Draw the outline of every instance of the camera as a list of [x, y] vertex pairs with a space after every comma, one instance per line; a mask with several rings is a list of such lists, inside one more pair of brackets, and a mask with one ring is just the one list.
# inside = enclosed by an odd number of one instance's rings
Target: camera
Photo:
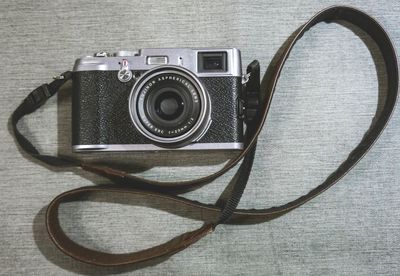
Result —
[[[246, 108], [246, 103], [254, 102], [254, 95], [258, 96], [258, 88], [246, 94], [246, 83], [251, 78], [253, 84], [259, 85], [259, 66], [257, 62], [253, 73], [248, 67], [247, 74], [242, 74], [240, 50], [233, 48], [201, 48], [197, 49], [181, 48], [167, 48], [165, 49], [143, 49], [136, 51], [121, 51], [114, 53], [101, 52], [76, 60], [73, 71], [72, 122], [72, 149], [77, 152], [94, 151], [131, 151], [182, 150], [239, 150], [243, 149], [246, 114], [257, 108], [256, 106]], [[248, 100], [253, 92], [253, 101]]]

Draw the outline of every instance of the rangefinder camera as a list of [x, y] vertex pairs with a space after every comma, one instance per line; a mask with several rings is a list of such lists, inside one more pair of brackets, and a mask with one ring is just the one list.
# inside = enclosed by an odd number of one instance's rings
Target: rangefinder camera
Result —
[[167, 49], [143, 49], [136, 51], [120, 51], [113, 54], [102, 52], [76, 60], [73, 71], [72, 122], [72, 149], [77, 152], [94, 151], [131, 151], [182, 150], [239, 150], [243, 148], [246, 114], [254, 113], [254, 106], [246, 105], [251, 94], [258, 94], [257, 88], [245, 95], [246, 85], [251, 82], [259, 85], [259, 66], [257, 61], [252, 62], [253, 66], [243, 75], [242, 70], [240, 50], [234, 48], [212, 49], [165, 48]]

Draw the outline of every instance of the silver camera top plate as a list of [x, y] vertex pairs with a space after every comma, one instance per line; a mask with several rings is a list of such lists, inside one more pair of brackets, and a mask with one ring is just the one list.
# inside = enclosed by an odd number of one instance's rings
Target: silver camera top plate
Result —
[[[119, 71], [124, 60], [128, 62], [130, 70], [135, 71], [146, 71], [158, 66], [167, 65], [181, 66], [189, 70], [199, 77], [216, 77], [227, 76], [242, 77], [242, 72], [240, 51], [235, 48], [198, 48], [194, 49], [188, 48], [148, 48], [135, 51], [122, 51], [112, 54], [107, 54], [97, 55], [84, 57], [76, 60], [73, 71]], [[199, 53], [205, 54], [220, 53], [226, 53], [226, 68], [222, 71], [215, 71], [209, 70], [206, 72], [199, 70]]]

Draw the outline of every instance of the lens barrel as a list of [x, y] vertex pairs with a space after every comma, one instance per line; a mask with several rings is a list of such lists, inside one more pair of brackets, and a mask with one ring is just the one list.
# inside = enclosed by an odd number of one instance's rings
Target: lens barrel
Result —
[[196, 140], [204, 133], [210, 122], [210, 104], [209, 97], [199, 79], [189, 71], [182, 68], [171, 66], [162, 66], [146, 72], [137, 82], [132, 89], [129, 101], [129, 110], [133, 122], [139, 131], [153, 142], [163, 147], [181, 147], [187, 145]]

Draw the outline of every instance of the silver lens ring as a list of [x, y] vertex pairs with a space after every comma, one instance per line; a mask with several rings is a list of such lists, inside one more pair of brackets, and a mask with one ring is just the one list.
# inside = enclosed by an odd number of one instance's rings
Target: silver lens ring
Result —
[[[132, 89], [129, 98], [129, 112], [133, 123], [139, 132], [159, 146], [168, 148], [183, 147], [197, 140], [206, 132], [206, 128], [210, 125], [211, 103], [208, 94], [199, 79], [191, 72], [184, 68], [176, 66], [159, 66], [144, 73], [141, 77], [135, 84]], [[175, 130], [173, 130], [174, 135], [169, 137], [165, 137], [166, 131], [161, 127], [154, 125], [145, 109], [146, 101], [151, 93], [151, 86], [158, 80], [165, 80], [165, 76], [175, 76], [171, 81], [180, 80], [191, 92], [198, 102], [196, 106], [199, 110], [196, 114], [196, 118], [192, 118]], [[188, 105], [188, 108], [193, 105]]]

